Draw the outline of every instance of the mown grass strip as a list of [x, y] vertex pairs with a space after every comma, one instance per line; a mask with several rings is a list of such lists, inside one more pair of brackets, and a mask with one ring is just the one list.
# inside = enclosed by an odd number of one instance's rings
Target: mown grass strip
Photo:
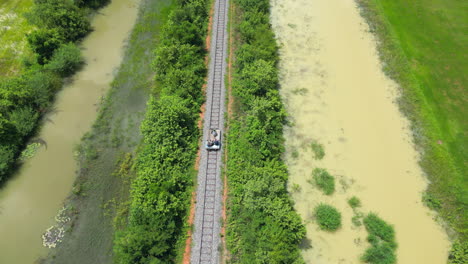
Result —
[[303, 263], [298, 245], [305, 236], [305, 228], [299, 216], [294, 210], [286, 188], [288, 174], [286, 166], [281, 159], [284, 149], [282, 132], [286, 114], [278, 92], [277, 47], [269, 20], [269, 0], [235, 0], [235, 14], [230, 15], [234, 28], [235, 61], [233, 65], [232, 92], [233, 106], [229, 121], [227, 164], [228, 196], [228, 212], [226, 230], [226, 241], [230, 255], [230, 263]]
[[205, 44], [208, 17], [209, 1], [203, 0], [178, 0], [162, 30], [161, 41], [155, 51], [155, 58], [152, 65], [156, 73], [157, 93], [152, 95], [149, 101], [146, 115], [141, 127], [144, 141], [136, 161], [136, 177], [131, 186], [131, 201], [127, 226], [116, 233], [114, 249], [117, 263], [174, 263], [177, 258], [177, 250], [185, 237], [184, 228], [188, 212], [195, 173], [194, 166], [200, 132], [197, 125], [199, 109], [204, 99], [201, 89], [206, 75], [206, 67], [204, 61], [206, 55]]
[[414, 140], [422, 155], [420, 164], [431, 182], [424, 197], [424, 201], [432, 208], [437, 210], [466, 246], [468, 237], [468, 182], [466, 178], [468, 151], [468, 138], [466, 134], [468, 128], [465, 86], [468, 82], [466, 73], [468, 69], [468, 60], [466, 60], [466, 44], [468, 40], [466, 33], [466, 22], [468, 17], [466, 2], [451, 0], [416, 1], [392, 0], [377, 1], [373, 0], [358, 0], [363, 15], [367, 20], [371, 29], [378, 37], [378, 48], [383, 63], [383, 68], [387, 75], [399, 83], [402, 95], [399, 101], [401, 109], [411, 122]]

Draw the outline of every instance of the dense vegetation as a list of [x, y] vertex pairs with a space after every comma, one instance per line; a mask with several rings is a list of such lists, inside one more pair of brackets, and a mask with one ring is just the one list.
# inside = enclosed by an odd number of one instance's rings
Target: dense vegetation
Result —
[[230, 252], [230, 262], [235, 263], [302, 263], [298, 245], [305, 236], [305, 229], [298, 214], [294, 210], [286, 188], [288, 174], [287, 169], [281, 158], [284, 151], [282, 130], [285, 123], [286, 114], [278, 92], [277, 47], [269, 21], [269, 0], [235, 0], [235, 14], [231, 14], [231, 22], [234, 26], [235, 59], [232, 86], [232, 94], [235, 105], [229, 120], [227, 174], [229, 195], [227, 229], [227, 245]]
[[367, 240], [371, 245], [365, 252], [361, 259], [366, 263], [377, 264], [392, 264], [396, 263], [396, 257], [395, 252], [397, 245], [395, 239], [395, 232], [392, 226], [388, 224], [373, 213], [369, 213], [364, 219], [363, 221], [368, 234]]
[[315, 216], [320, 229], [328, 231], [335, 231], [341, 227], [341, 213], [335, 208], [329, 205], [325, 204], [321, 204], [315, 208], [314, 214]]
[[202, 87], [206, 73], [204, 59], [206, 54], [204, 40], [207, 30], [208, 0], [178, 0], [163, 29], [160, 37], [161, 41], [155, 52], [153, 67], [156, 73], [157, 90], [153, 91], [141, 129], [144, 138], [144, 142], [136, 161], [136, 179], [132, 182], [130, 211], [126, 228], [116, 233], [114, 249], [117, 263], [175, 263], [177, 245], [184, 236], [183, 230], [188, 209], [195, 172], [193, 168], [198, 145], [199, 131], [197, 124], [199, 110], [203, 100]]
[[465, 1], [449, 0], [435, 0], [431, 1], [417, 0], [408, 2], [403, 0], [359, 0], [363, 14], [368, 20], [371, 30], [376, 33], [379, 39], [379, 49], [385, 72], [400, 84], [402, 93], [400, 104], [401, 108], [411, 121], [415, 140], [422, 153], [420, 164], [431, 182], [423, 201], [430, 207], [439, 211], [443, 217], [457, 233], [460, 240], [468, 248], [468, 182], [466, 176], [468, 152], [468, 138], [465, 133], [468, 129], [466, 95], [467, 73], [466, 46], [468, 38], [466, 31], [466, 22], [468, 18]]
[[16, 76], [0, 77], [0, 182], [5, 179], [19, 155], [27, 140], [34, 133], [41, 115], [46, 112], [56, 91], [62, 86], [62, 77], [67, 77], [77, 70], [83, 62], [80, 51], [73, 43], [83, 38], [91, 29], [87, 9], [78, 7], [72, 0], [36, 0], [28, 16], [28, 21], [39, 28], [27, 35], [28, 42], [35, 55], [31, 58], [24, 58], [26, 67], [23, 73]]

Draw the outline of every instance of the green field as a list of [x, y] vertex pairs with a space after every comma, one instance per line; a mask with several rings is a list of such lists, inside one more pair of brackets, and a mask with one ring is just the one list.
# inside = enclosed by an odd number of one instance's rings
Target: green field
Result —
[[379, 39], [379, 51], [383, 61], [385, 72], [402, 86], [401, 108], [411, 121], [416, 144], [422, 154], [421, 164], [431, 183], [425, 196], [425, 200], [429, 207], [439, 209], [442, 216], [463, 240], [467, 239], [468, 223], [468, 181], [466, 175], [468, 151], [467, 92], [468, 52], [468, 2], [457, 0], [359, 0], [362, 12]]
[[34, 27], [25, 20], [24, 13], [28, 11], [33, 4], [33, 0], [0, 0], [0, 76], [9, 75], [13, 75], [21, 69], [22, 61], [22, 53], [27, 52], [27, 42], [25, 36], [26, 33], [30, 32]]

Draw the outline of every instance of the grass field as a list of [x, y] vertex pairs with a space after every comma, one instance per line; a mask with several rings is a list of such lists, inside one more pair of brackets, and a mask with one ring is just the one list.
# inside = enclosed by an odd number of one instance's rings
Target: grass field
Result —
[[33, 26], [29, 25], [24, 16], [24, 13], [28, 11], [33, 4], [33, 0], [0, 0], [0, 76], [13, 75], [20, 71], [22, 63], [22, 55], [26, 52], [31, 52], [27, 50], [27, 44], [25, 34], [32, 30]]
[[153, 51], [158, 41], [161, 23], [167, 17], [171, 0], [154, 1], [143, 0], [140, 9], [139, 17], [130, 37], [122, 64], [112, 84], [111, 89], [102, 103], [98, 117], [91, 130], [84, 136], [78, 149], [80, 170], [73, 188], [73, 193], [66, 204], [71, 208], [71, 224], [63, 242], [58, 245], [42, 263], [90, 263], [113, 263], [113, 248], [114, 229], [122, 225], [125, 220], [128, 207], [128, 203], [130, 183], [133, 174], [131, 170], [132, 158], [141, 140], [140, 125], [146, 109], [146, 105], [150, 92], [154, 85], [153, 80], [154, 70], [149, 66], [153, 59]]
[[467, 240], [468, 228], [468, 184], [467, 175], [468, 139], [467, 135], [468, 125], [467, 91], [468, 53], [467, 45], [468, 41], [468, 2], [456, 0], [358, 0], [364, 16], [369, 22], [371, 30], [377, 34], [379, 41], [379, 50], [386, 73], [400, 84], [402, 89], [401, 108], [411, 121], [416, 144], [422, 154], [421, 164], [431, 183], [429, 187], [426, 202], [436, 205], [440, 202], [440, 214], [463, 240]]

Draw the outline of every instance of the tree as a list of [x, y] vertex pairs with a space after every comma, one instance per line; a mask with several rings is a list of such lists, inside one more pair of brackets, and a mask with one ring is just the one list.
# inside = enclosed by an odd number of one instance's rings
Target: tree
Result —
[[78, 40], [84, 37], [91, 29], [90, 23], [85, 14], [84, 11], [80, 10], [71, 0], [35, 0], [35, 4], [28, 16], [29, 20], [34, 24], [40, 27], [43, 27], [47, 29], [56, 29], [59, 34], [64, 40], [65, 42]]
[[63, 42], [62, 38], [58, 31], [54, 29], [46, 29], [42, 28], [34, 31], [27, 35], [27, 40], [32, 50], [38, 54], [38, 62], [42, 65], [46, 63], [52, 56], [55, 50], [60, 47]]
[[249, 94], [257, 96], [266, 96], [267, 91], [271, 90], [276, 89], [278, 83], [277, 70], [273, 64], [273, 63], [262, 60], [257, 60], [251, 64], [245, 66], [241, 73], [239, 92], [239, 96], [244, 97]]

